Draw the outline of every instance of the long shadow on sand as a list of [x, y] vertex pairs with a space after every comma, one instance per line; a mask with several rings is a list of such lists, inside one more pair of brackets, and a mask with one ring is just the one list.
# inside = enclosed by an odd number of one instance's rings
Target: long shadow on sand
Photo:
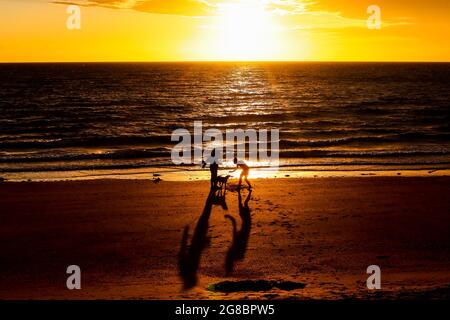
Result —
[[211, 190], [206, 201], [202, 214], [197, 222], [189, 249], [187, 246], [189, 230], [189, 226], [186, 226], [183, 233], [178, 260], [180, 277], [182, 277], [184, 284], [184, 289], [189, 289], [197, 285], [198, 279], [197, 274], [199, 267], [201, 255], [204, 249], [209, 245], [210, 241], [208, 236], [209, 220], [213, 205], [220, 205], [223, 209], [227, 210], [225, 195], [223, 191], [217, 192]]
[[244, 259], [247, 248], [251, 230], [251, 223], [252, 225], [250, 209], [248, 204], [250, 200], [252, 191], [250, 190], [243, 204], [242, 199], [241, 191], [239, 188], [238, 193], [239, 209], [239, 213], [242, 223], [240, 230], [238, 232], [235, 218], [230, 215], [226, 215], [225, 217], [231, 220], [232, 225], [233, 229], [233, 237], [232, 244], [229, 249], [226, 256], [225, 265], [225, 270], [227, 276], [233, 271], [235, 262], [239, 261]]

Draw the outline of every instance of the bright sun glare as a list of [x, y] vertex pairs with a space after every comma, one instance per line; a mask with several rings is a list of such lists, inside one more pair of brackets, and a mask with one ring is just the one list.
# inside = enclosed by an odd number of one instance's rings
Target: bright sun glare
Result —
[[220, 13], [217, 19], [217, 26], [219, 30], [219, 43], [218, 48], [220, 56], [227, 60], [270, 60], [274, 55], [277, 50], [277, 46], [274, 35], [276, 27], [269, 12], [265, 11], [265, 7], [260, 1], [248, 0], [244, 1], [224, 4], [220, 7]]

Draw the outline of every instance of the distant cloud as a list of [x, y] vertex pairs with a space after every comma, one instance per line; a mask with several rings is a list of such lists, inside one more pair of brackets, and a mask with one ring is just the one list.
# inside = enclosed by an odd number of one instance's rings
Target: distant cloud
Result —
[[309, 1], [287, 0], [269, 0], [265, 1], [264, 0], [267, 10], [280, 15], [293, 15], [300, 14], [305, 12], [307, 7], [313, 3]]
[[307, 6], [314, 3], [308, 0], [66, 0], [56, 0], [51, 2], [55, 4], [75, 5], [91, 7], [96, 6], [101, 7], [121, 9], [131, 9], [144, 12], [160, 14], [166, 14], [190, 16], [210, 16], [216, 14], [219, 7], [224, 4], [254, 2], [263, 5], [267, 10], [273, 14], [282, 15], [295, 15], [304, 12]]
[[58, 4], [75, 5], [91, 7], [95, 6], [116, 9], [133, 9], [133, 10], [151, 13], [190, 16], [202, 16], [211, 15], [214, 8], [212, 4], [205, 0], [77, 0], [67, 1], [61, 0], [63, 1], [52, 1], [52, 3]]
[[133, 7], [133, 9], [140, 11], [153, 13], [179, 15], [190, 16], [205, 16], [213, 14], [214, 6], [206, 1], [196, 0], [148, 0], [146, 1], [140, 1], [136, 3]]
[[[293, 30], [330, 29], [353, 28], [366, 28], [366, 17], [363, 13], [359, 19], [346, 17], [340, 12], [329, 11], [317, 8], [318, 1], [312, 0], [66, 0], [56, 0], [51, 3], [68, 5], [73, 4], [83, 6], [93, 7], [93, 6], [117, 9], [127, 9], [150, 13], [196, 17], [214, 16], [219, 13], [224, 6], [242, 3], [246, 5], [253, 5], [263, 6], [268, 13], [283, 20], [285, 27]], [[383, 27], [405, 24], [409, 22], [400, 19], [399, 21], [383, 21]]]

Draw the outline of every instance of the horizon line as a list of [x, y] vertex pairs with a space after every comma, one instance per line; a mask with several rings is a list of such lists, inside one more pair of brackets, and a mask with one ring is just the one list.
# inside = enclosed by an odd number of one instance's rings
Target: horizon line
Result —
[[47, 64], [54, 63], [67, 64], [74, 63], [72, 64], [85, 63], [450, 63], [450, 60], [441, 60], [437, 61], [433, 60], [113, 60], [91, 61], [85, 61], [81, 60], [79, 61], [0, 61], [0, 64]]

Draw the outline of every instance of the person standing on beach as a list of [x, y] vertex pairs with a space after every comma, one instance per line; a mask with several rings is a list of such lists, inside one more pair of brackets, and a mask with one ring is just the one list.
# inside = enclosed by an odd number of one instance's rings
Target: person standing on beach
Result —
[[215, 157], [215, 149], [213, 149], [211, 153], [211, 155], [206, 162], [204, 161], [202, 161], [202, 168], [206, 168], [205, 167], [208, 163], [209, 165], [211, 176], [211, 190], [215, 190], [216, 188], [217, 183], [218, 171], [219, 166]]
[[242, 180], [244, 177], [247, 184], [249, 189], [252, 189], [252, 187], [248, 179], [249, 171], [250, 169], [247, 164], [243, 161], [242, 160], [238, 161], [237, 157], [234, 157], [234, 164], [238, 166], [237, 167], [236, 169], [231, 172], [233, 172], [239, 169], [243, 170], [242, 171], [239, 180], [238, 189], [240, 189], [242, 184]]

